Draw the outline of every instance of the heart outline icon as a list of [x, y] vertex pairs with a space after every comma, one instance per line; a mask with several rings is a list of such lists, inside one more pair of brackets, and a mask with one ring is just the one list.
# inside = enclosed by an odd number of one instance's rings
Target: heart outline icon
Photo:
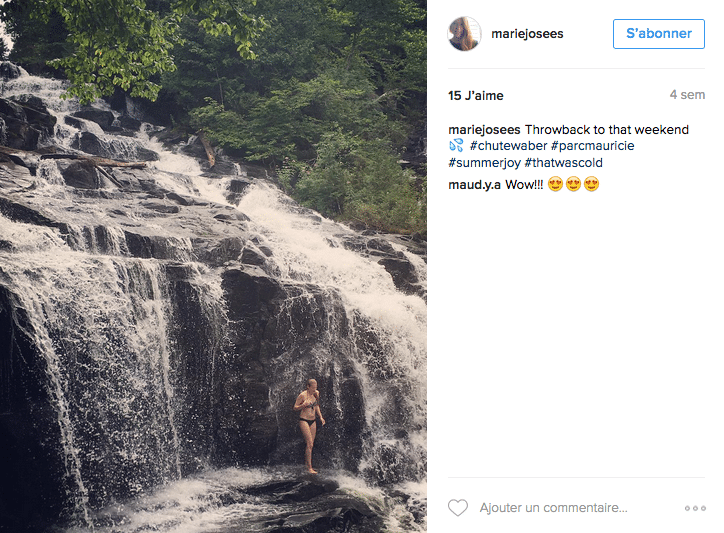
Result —
[[454, 514], [459, 517], [467, 510], [468, 506], [468, 502], [464, 499], [457, 500], [452, 498], [448, 503], [448, 507], [450, 511]]

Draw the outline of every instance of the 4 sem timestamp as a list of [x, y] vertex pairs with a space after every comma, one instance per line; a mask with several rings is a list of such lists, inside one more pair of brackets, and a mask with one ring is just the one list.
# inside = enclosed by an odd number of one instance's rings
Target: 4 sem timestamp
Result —
[[671, 92], [670, 97], [674, 99], [679, 98], [683, 100], [705, 100], [705, 92], [701, 91], [694, 92], [692, 91], [679, 91], [678, 94], [676, 89]]

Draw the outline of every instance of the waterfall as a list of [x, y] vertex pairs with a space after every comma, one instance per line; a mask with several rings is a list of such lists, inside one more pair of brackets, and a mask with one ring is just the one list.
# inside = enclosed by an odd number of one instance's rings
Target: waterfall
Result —
[[[75, 514], [88, 515], [89, 489], [92, 498], [103, 503], [106, 493], [132, 493], [149, 484], [178, 478], [180, 474], [179, 443], [174, 417], [167, 332], [169, 316], [164, 274], [157, 263], [142, 260], [118, 261], [111, 258], [73, 251], [48, 232], [38, 235], [34, 228], [9, 226], [7, 219], [1, 219], [2, 234], [18, 247], [27, 249], [1, 258], [2, 284], [18, 297], [18, 307], [27, 312], [32, 329], [22, 327], [45, 359], [48, 390], [56, 409], [67, 475], [77, 493]], [[33, 235], [30, 244], [25, 236]]]
[[[345, 248], [344, 241], [348, 234], [345, 229], [290, 205], [285, 196], [279, 190], [263, 184], [250, 187], [237, 208], [249, 216], [262, 244], [275, 251], [270, 260], [269, 272], [289, 282], [310, 283], [338, 294], [344, 306], [342, 317], [332, 316], [336, 322], [316, 326], [327, 336], [319, 341], [315, 355], [322, 366], [330, 355], [340, 350], [339, 344], [345, 340], [361, 384], [366, 425], [372, 436], [366, 443], [362, 470], [375, 470], [373, 477], [385, 479], [389, 476], [420, 479], [424, 476], [426, 439], [425, 435], [426, 305], [419, 297], [400, 293], [383, 267]], [[289, 298], [284, 310], [289, 329], [293, 332], [295, 307], [320, 305], [312, 293]], [[406, 435], [400, 436], [399, 418], [403, 418]], [[328, 307], [334, 305], [332, 297], [322, 300]], [[292, 386], [290, 379], [281, 381], [281, 387]], [[341, 409], [340, 397], [333, 400], [337, 409]], [[338, 380], [333, 388], [337, 392], [342, 390]], [[332, 367], [330, 374], [340, 369]]]
[[[42, 142], [71, 153], [82, 132], [93, 133], [116, 158], [133, 159], [140, 153], [156, 152], [143, 170], [111, 169], [89, 186], [68, 186], [66, 161], [25, 156], [34, 178], [0, 189], [0, 301], [0, 326], [12, 349], [2, 367], [3, 398], [9, 412], [19, 411], [24, 392], [9, 382], [10, 371], [32, 377], [44, 389], [27, 408], [31, 413], [52, 413], [53, 427], [37, 425], [30, 433], [44, 436], [42, 449], [62, 467], [62, 519], [83, 530], [123, 523], [170, 532], [183, 521], [243, 520], [269, 515], [276, 504], [239, 496], [237, 486], [299, 476], [292, 465], [302, 464], [297, 416], [290, 408], [310, 376], [318, 380], [326, 426], [319, 429], [314, 460], [340, 484], [365, 493], [374, 510], [404, 529], [421, 530], [424, 520], [387, 496], [385, 486], [405, 491], [410, 502], [423, 500], [426, 471], [426, 336], [425, 261], [400, 245], [375, 236], [366, 237], [296, 204], [269, 181], [249, 178], [238, 164], [228, 176], [204, 172], [198, 160], [168, 150], [149, 135], [155, 130], [147, 124], [132, 136], [119, 137], [86, 120], [64, 120], [82, 108], [76, 101], [59, 98], [65, 84], [24, 74], [4, 84], [2, 98], [31, 92], [41, 96], [56, 120], [55, 136]], [[184, 493], [207, 502], [191, 518], [178, 515], [161, 525], [146, 517], [150, 509], [173, 508]], [[420, 292], [400, 291], [380, 257], [407, 262]], [[117, 502], [139, 497], [122, 512]]]

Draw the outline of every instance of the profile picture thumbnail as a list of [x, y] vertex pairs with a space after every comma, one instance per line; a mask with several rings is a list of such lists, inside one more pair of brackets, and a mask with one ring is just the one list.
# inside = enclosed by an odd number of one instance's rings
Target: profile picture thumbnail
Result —
[[481, 29], [479, 24], [472, 17], [461, 17], [454, 20], [450, 25], [448, 29], [448, 38], [451, 45], [455, 48], [462, 51], [469, 51], [476, 47], [480, 41], [481, 35]]

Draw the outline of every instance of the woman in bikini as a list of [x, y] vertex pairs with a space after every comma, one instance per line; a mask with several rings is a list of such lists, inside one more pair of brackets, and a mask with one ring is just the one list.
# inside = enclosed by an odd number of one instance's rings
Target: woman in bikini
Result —
[[309, 379], [307, 383], [307, 388], [297, 398], [293, 409], [300, 412], [299, 426], [306, 444], [305, 457], [307, 471], [314, 474], [318, 473], [312, 467], [312, 450], [316, 434], [316, 417], [318, 416], [323, 426], [326, 423], [321, 413], [319, 402], [319, 393], [317, 389], [317, 382], [313, 379]]

